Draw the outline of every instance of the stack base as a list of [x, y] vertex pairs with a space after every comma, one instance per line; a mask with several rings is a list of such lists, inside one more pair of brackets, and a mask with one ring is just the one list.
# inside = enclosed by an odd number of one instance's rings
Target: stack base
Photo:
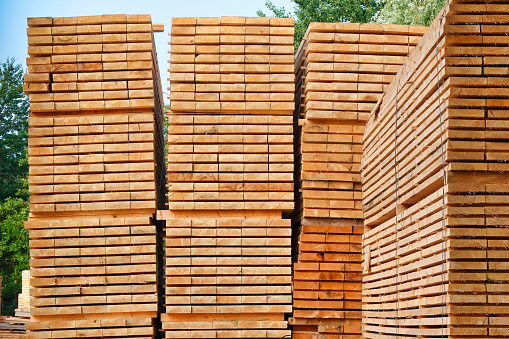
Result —
[[363, 229], [362, 220], [352, 219], [338, 219], [304, 218], [298, 232], [299, 236], [294, 240], [297, 244], [297, 260], [294, 264], [293, 300], [294, 308], [293, 316], [289, 322], [292, 326], [293, 338], [301, 339], [314, 338], [360, 338], [361, 324], [361, 307], [360, 303], [361, 293], [361, 240]]

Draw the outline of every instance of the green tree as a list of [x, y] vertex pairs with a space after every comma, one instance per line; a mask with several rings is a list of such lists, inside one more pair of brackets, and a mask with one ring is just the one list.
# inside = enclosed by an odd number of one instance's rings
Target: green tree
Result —
[[[385, 0], [291, 0], [295, 3], [294, 10], [294, 15], [283, 8], [277, 8], [270, 0], [266, 0], [265, 6], [272, 12], [272, 16], [277, 17], [295, 17], [295, 48], [297, 49], [308, 27], [310, 22], [356, 22], [360, 23], [371, 22], [374, 20], [377, 13], [383, 6]], [[256, 12], [260, 16], [267, 16], [260, 10]]]
[[2, 313], [8, 315], [12, 315], [17, 305], [17, 297], [21, 290], [21, 271], [29, 268], [29, 253], [28, 232], [24, 229], [23, 222], [27, 219], [29, 211], [29, 202], [19, 197], [8, 197], [0, 206], [0, 273], [2, 277]]
[[14, 58], [7, 58], [5, 62], [0, 62], [0, 183], [1, 187], [0, 192], [0, 274], [2, 278], [2, 308], [3, 314], [13, 314], [17, 304], [17, 296], [21, 291], [21, 271], [29, 268], [28, 232], [24, 229], [23, 221], [27, 219], [29, 211], [28, 192], [28, 162], [27, 147], [29, 102], [23, 91], [24, 74], [22, 66], [16, 63]]
[[15, 58], [7, 58], [5, 62], [0, 63], [0, 169], [0, 184], [2, 188], [0, 191], [0, 203], [8, 197], [13, 197], [22, 185], [22, 179], [26, 177], [28, 172], [28, 162], [24, 163], [22, 167], [19, 166], [21, 160], [25, 155], [27, 146], [29, 101], [23, 91], [23, 77], [24, 73], [21, 64], [16, 64]]
[[403, 24], [408, 25], [429, 26], [430, 24], [442, 8], [446, 0], [387, 0], [384, 6], [377, 15], [377, 22], [384, 24]]

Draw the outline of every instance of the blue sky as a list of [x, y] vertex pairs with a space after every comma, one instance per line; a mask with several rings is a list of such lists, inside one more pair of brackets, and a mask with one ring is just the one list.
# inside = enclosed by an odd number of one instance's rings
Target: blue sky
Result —
[[[256, 11], [260, 9], [267, 13], [265, 6], [265, 0], [149, 0], [11, 0], [0, 0], [0, 61], [4, 61], [8, 56], [12, 56], [24, 65], [27, 52], [26, 21], [27, 17], [50, 16], [54, 17], [65, 16], [93, 15], [104, 14], [151, 14], [153, 23], [161, 23], [165, 25], [165, 33], [156, 33], [156, 42], [159, 62], [163, 84], [163, 88], [167, 88], [168, 33], [171, 27], [171, 17], [238, 16], [256, 16]], [[283, 6], [288, 10], [293, 10], [293, 3], [289, 0], [272, 0], [273, 4], [279, 7]]]

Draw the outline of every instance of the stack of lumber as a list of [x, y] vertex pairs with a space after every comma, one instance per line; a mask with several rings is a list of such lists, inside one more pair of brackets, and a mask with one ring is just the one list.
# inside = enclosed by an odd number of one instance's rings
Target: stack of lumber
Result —
[[[15, 311], [15, 316], [4, 316], [0, 317], [0, 339], [19, 338], [26, 338], [25, 324], [30, 321], [30, 315], [29, 311], [30, 305], [29, 293], [30, 275], [30, 270], [22, 271], [22, 293], [18, 295], [18, 307]], [[1, 294], [1, 283], [0, 284], [0, 296]], [[0, 281], [1, 282], [1, 276]]]
[[17, 322], [16, 317], [0, 316], [0, 339], [22, 339], [26, 338], [26, 332], [24, 327], [24, 323]]
[[215, 18], [174, 18], [172, 22], [170, 67], [171, 109], [168, 113], [169, 129], [168, 165], [169, 211], [161, 211], [158, 218], [166, 220], [166, 278], [165, 301], [166, 313], [162, 315], [162, 326], [167, 338], [215, 337], [242, 338], [279, 338], [290, 335], [284, 313], [291, 313], [291, 221], [283, 218], [283, 213], [293, 210], [293, 111], [294, 107], [293, 42], [294, 27], [292, 19], [229, 17]]
[[15, 316], [17, 317], [29, 319], [30, 317], [30, 270], [23, 270], [22, 273], [22, 293], [18, 294], [18, 306], [15, 311]]
[[302, 43], [296, 55], [295, 68], [296, 80], [296, 116], [299, 120], [299, 127], [295, 129], [296, 139], [296, 153], [298, 157], [296, 172], [300, 177], [302, 193], [299, 197], [297, 210], [302, 217], [362, 219], [360, 173], [361, 140], [369, 113], [373, 109], [387, 87], [425, 31], [424, 27], [392, 25], [342, 23], [311, 23]]
[[25, 92], [29, 95], [31, 112], [60, 111], [78, 111], [103, 109], [154, 108], [153, 82], [155, 69], [152, 59], [153, 51], [151, 19], [149, 15], [99, 15], [97, 16], [54, 18], [30, 18], [27, 31], [30, 57], [27, 62], [29, 74], [25, 76]]
[[29, 311], [30, 305], [30, 270], [25, 270], [23, 271], [22, 272], [22, 291], [18, 296], [18, 309], [27, 310]]
[[[29, 320], [23, 315], [18, 316], [17, 314], [16, 317], [0, 316], [0, 339], [11, 339], [26, 338], [26, 333], [24, 323]], [[2, 305], [2, 278], [0, 275], [0, 309]], [[22, 276], [25, 277], [25, 275]]]
[[154, 167], [155, 163], [154, 144], [154, 113], [147, 111], [113, 111], [106, 114], [70, 112], [62, 116], [34, 115], [29, 118], [30, 129], [29, 149], [31, 208], [32, 213], [46, 212], [63, 213], [98, 211], [104, 212], [123, 210], [154, 210], [156, 206], [156, 191]]
[[[26, 59], [29, 73], [25, 75], [25, 92], [29, 95], [31, 113], [29, 150], [31, 207], [31, 212], [88, 211], [138, 209], [155, 209], [154, 160], [154, 130], [162, 134], [161, 126], [154, 126], [154, 110], [160, 110], [161, 97], [158, 70], [152, 38], [152, 27], [149, 15], [104, 15], [89, 17], [54, 18], [28, 18], [28, 50], [30, 57]], [[109, 114], [96, 114], [99, 110]]]
[[391, 338], [401, 336], [419, 338], [509, 338], [509, 288], [507, 248], [509, 244], [508, 164], [509, 134], [508, 128], [507, 73], [509, 57], [507, 33], [509, 22], [508, 4], [501, 2], [452, 0], [446, 5], [388, 88], [378, 108], [373, 111], [367, 123], [363, 144], [362, 172], [363, 182], [363, 204], [367, 230], [363, 238], [364, 271], [363, 302], [363, 334], [365, 338]]
[[293, 21], [288, 19], [222, 17], [218, 18], [174, 18], [172, 24], [170, 68], [171, 102], [171, 111], [168, 117], [169, 122], [168, 179], [170, 186], [170, 210], [293, 210], [293, 147], [292, 143], [293, 83]]
[[250, 337], [265, 338], [279, 338], [290, 334], [283, 314], [291, 312], [291, 274], [290, 221], [276, 218], [269, 219], [260, 214], [263, 219], [238, 217], [214, 218], [170, 219], [166, 220], [166, 314], [162, 316], [163, 326], [167, 338], [187, 338], [192, 337], [213, 338], [217, 337], [240, 338]]
[[293, 220], [296, 252], [296, 262], [294, 266], [293, 296], [294, 314], [292, 320], [294, 338], [304, 338], [320, 336], [343, 336], [347, 338], [359, 338], [361, 331], [361, 245], [363, 229], [360, 173], [361, 141], [365, 124], [369, 114], [424, 32], [424, 27], [392, 25], [344, 23], [311, 23], [296, 54], [295, 63], [296, 84], [295, 177], [300, 186], [296, 191], [296, 209]]
[[293, 62], [289, 61], [293, 53], [293, 41], [294, 23], [292, 19], [284, 19], [261, 17], [250, 18], [240, 17], [217, 17], [215, 18], [176, 18], [172, 19], [171, 44], [170, 96], [172, 111], [193, 113], [200, 112], [228, 112], [232, 113], [247, 112], [260, 114], [267, 113], [286, 115], [288, 111], [293, 110], [293, 88], [294, 78], [291, 72]]
[[27, 324], [28, 338], [108, 338], [113, 337], [154, 338], [153, 319], [157, 317], [158, 305], [156, 274], [156, 226], [151, 218], [164, 199], [164, 181], [158, 173], [164, 172], [163, 104], [151, 20], [149, 15], [102, 15], [104, 16], [28, 19], [28, 72], [25, 76], [25, 90], [29, 97], [31, 108], [29, 119], [30, 214], [25, 226], [30, 235], [31, 275], [31, 323]]

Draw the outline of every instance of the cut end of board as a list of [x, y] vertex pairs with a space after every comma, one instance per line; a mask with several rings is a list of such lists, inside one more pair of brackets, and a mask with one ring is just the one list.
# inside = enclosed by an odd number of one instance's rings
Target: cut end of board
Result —
[[159, 33], [164, 32], [164, 24], [153, 24], [152, 26], [154, 34], [155, 33]]

